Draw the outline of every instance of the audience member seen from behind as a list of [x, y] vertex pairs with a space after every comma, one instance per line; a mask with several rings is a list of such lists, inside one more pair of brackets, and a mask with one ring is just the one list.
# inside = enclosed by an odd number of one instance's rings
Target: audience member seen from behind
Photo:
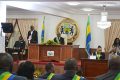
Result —
[[96, 80], [119, 80], [120, 78], [120, 56], [114, 56], [110, 59], [109, 60], [108, 62], [109, 66], [109, 71], [106, 73], [102, 75], [96, 77]]
[[95, 55], [97, 60], [105, 59], [105, 53], [102, 52], [102, 47], [100, 46], [98, 46], [97, 50], [95, 50], [97, 51], [92, 54]]
[[32, 62], [28, 61], [21, 63], [18, 68], [17, 73], [17, 75], [26, 77], [28, 80], [34, 80], [33, 74], [34, 75], [35, 68]]
[[45, 67], [46, 73], [39, 77], [41, 78], [38, 80], [44, 80], [42, 79], [50, 80], [51, 80], [51, 79], [54, 75], [54, 64], [50, 62], [48, 63], [47, 63]]
[[15, 75], [14, 75], [10, 72], [12, 72], [13, 63], [13, 59], [12, 56], [6, 53], [0, 53], [0, 80], [28, 80], [24, 77], [19, 76]]
[[66, 60], [64, 67], [65, 73], [60, 75], [57, 75], [53, 76], [52, 80], [77, 80], [75, 79], [80, 80], [85, 80], [85, 78], [81, 77], [76, 74], [77, 68], [77, 63], [75, 59], [70, 59]]

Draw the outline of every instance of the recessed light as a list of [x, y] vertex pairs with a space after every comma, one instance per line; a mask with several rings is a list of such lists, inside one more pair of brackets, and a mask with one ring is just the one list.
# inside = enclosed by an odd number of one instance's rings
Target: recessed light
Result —
[[77, 2], [66, 2], [66, 4], [76, 6], [74, 5], [79, 5], [81, 3]]
[[95, 9], [91, 8], [82, 8], [81, 10], [89, 12], [89, 11], [93, 11]]

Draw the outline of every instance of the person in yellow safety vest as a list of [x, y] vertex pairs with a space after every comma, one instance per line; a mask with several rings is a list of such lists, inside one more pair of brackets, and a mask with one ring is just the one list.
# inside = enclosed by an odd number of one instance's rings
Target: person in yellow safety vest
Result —
[[71, 58], [69, 59], [67, 59], [64, 66], [65, 73], [57, 75], [54, 75], [51, 80], [85, 80], [85, 78], [81, 77], [76, 74], [77, 68], [77, 61], [75, 59]]
[[85, 80], [85, 77], [83, 77], [83, 73], [82, 68], [78, 68], [76, 72], [77, 75], [81, 77], [81, 80]]
[[120, 73], [118, 73], [114, 80], [120, 80]]
[[50, 62], [48, 63], [47, 63], [45, 67], [46, 73], [41, 76], [40, 76], [39, 80], [44, 80], [42, 79], [51, 80], [51, 78], [55, 75], [54, 72], [54, 64]]
[[0, 80], [28, 80], [24, 77], [18, 76], [16, 75], [14, 75], [10, 72], [12, 72], [13, 60], [12, 56], [6, 53], [0, 53]]

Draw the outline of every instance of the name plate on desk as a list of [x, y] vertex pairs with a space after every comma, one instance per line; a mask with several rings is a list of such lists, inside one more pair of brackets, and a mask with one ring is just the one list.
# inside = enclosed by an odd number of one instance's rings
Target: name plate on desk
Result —
[[47, 56], [54, 56], [54, 51], [47, 51]]

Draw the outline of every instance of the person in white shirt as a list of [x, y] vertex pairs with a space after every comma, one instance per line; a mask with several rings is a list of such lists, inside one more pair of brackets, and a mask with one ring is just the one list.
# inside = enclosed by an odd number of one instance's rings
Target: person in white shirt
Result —
[[29, 43], [38, 43], [38, 33], [35, 29], [34, 31], [34, 26], [32, 24], [30, 27], [30, 32], [29, 30], [27, 38]]

